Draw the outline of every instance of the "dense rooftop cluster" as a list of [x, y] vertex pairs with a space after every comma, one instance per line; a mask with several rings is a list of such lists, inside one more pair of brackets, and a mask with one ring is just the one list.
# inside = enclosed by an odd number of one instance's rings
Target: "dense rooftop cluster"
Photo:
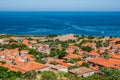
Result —
[[82, 77], [87, 77], [97, 73], [98, 74], [103, 74], [101, 69], [104, 67], [116, 69], [120, 69], [120, 38], [116, 37], [112, 38], [113, 37], [103, 37], [83, 36], [79, 36], [71, 34], [67, 35], [57, 36], [56, 35], [42, 36], [12, 36], [14, 35], [8, 36], [4, 35], [0, 35], [0, 66], [1, 66], [5, 67], [14, 72], [20, 72], [23, 74], [33, 71], [38, 72], [36, 73], [47, 71], [59, 72], [63, 72], [72, 74], [76, 74]]

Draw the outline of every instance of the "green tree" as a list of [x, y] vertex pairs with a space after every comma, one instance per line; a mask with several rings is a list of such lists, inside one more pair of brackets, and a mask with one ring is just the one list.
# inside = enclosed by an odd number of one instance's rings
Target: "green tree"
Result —
[[38, 74], [34, 71], [29, 71], [31, 72], [28, 72], [22, 75], [21, 79], [34, 80], [36, 79], [36, 74]]
[[90, 52], [92, 50], [94, 50], [90, 47], [88, 46], [84, 46], [81, 48], [85, 51]]
[[69, 71], [71, 69], [79, 68], [81, 66], [75, 66], [77, 65], [68, 67]]
[[5, 80], [16, 80], [16, 78], [18, 78], [22, 75], [21, 72], [17, 72], [17, 73], [10, 70], [7, 70], [9, 69], [1, 66], [0, 67], [0, 79]]
[[77, 49], [75, 49], [73, 53], [74, 54], [78, 54], [79, 50]]
[[42, 79], [43, 80], [57, 80], [57, 76], [54, 72], [48, 71], [44, 71], [44, 73], [43, 71], [41, 75]]
[[55, 62], [50, 62], [50, 64], [55, 65], [59, 64]]
[[53, 48], [52, 47], [51, 52], [49, 56], [52, 57], [56, 57], [61, 59], [63, 57], [67, 54], [65, 50], [61, 50]]
[[29, 54], [31, 54], [35, 56], [39, 53], [37, 50], [33, 49], [29, 49]]
[[97, 42], [96, 43], [96, 47], [98, 48], [102, 47], [102, 43], [103, 42], [99, 41]]
[[85, 62], [83, 62], [82, 66], [87, 67], [89, 68], [89, 64]]
[[105, 59], [109, 59], [110, 57], [108, 52], [106, 50], [103, 55], [103, 56]]
[[117, 69], [110, 68], [104, 67], [102, 69], [102, 73], [103, 71], [108, 80], [119, 80], [120, 78], [120, 71]]

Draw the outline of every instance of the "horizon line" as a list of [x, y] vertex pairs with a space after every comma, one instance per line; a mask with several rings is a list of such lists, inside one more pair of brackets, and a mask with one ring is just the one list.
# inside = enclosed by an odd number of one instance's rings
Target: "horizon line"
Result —
[[53, 10], [48, 11], [50, 10], [46, 11], [48, 10], [44, 11], [38, 11], [40, 10], [37, 11], [32, 10], [34, 11], [31, 10], [26, 11], [28, 10], [25, 11], [23, 10], [24, 11], [20, 10], [15, 10], [11, 11], [13, 10], [7, 11], [8, 10], [4, 11], [0, 11], [1, 12], [120, 12], [120, 11], [53, 11], [55, 10], [51, 11]]

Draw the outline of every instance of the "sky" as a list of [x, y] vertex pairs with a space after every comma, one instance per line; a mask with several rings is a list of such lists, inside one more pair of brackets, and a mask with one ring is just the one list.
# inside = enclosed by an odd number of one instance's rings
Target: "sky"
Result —
[[0, 11], [120, 11], [120, 0], [0, 0]]

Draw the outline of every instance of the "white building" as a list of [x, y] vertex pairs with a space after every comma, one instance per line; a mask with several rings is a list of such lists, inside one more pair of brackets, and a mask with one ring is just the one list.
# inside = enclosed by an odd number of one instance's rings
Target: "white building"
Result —
[[73, 74], [77, 74], [82, 77], [86, 77], [91, 76], [97, 71], [95, 71], [89, 68], [83, 67], [79, 67], [81, 68], [72, 69], [68, 71]]

